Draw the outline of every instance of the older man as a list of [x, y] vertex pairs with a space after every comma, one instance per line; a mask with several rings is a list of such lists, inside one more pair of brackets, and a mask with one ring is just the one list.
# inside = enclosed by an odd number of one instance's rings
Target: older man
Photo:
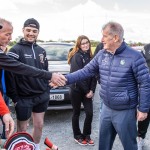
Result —
[[137, 131], [136, 120], [141, 121], [147, 118], [147, 113], [149, 110], [150, 105], [149, 102], [150, 81], [149, 76], [149, 71], [144, 58], [141, 53], [131, 48], [123, 41], [124, 31], [122, 27], [119, 23], [115, 22], [109, 22], [103, 26], [102, 31], [102, 41], [104, 48], [93, 58], [89, 64], [88, 64], [82, 69], [76, 72], [66, 75], [68, 81], [67, 85], [83, 79], [93, 76], [98, 73], [100, 74], [100, 85], [101, 83], [100, 95], [104, 103], [101, 114], [99, 136], [99, 150], [111, 150], [117, 133], [118, 134], [124, 148], [124, 150], [137, 150], [137, 143], [136, 139], [137, 135]]

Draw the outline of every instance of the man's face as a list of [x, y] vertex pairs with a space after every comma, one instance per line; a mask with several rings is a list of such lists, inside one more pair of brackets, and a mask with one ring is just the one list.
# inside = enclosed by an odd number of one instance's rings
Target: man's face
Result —
[[115, 41], [115, 36], [113, 36], [113, 35], [109, 33], [109, 28], [107, 28], [103, 30], [102, 33], [102, 37], [101, 42], [102, 42], [104, 46], [104, 50], [105, 49], [109, 51], [114, 51]]
[[3, 26], [2, 30], [1, 28], [0, 31], [0, 46], [4, 46], [8, 45], [11, 39], [12, 39], [13, 27], [9, 24], [4, 23]]
[[31, 27], [24, 27], [23, 29], [24, 39], [29, 42], [34, 43], [36, 40], [38, 36], [39, 32], [39, 30], [35, 28]]

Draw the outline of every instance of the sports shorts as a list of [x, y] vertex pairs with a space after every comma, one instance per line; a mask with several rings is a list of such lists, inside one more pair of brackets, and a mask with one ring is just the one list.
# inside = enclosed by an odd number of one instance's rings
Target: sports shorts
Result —
[[41, 113], [46, 111], [48, 106], [49, 100], [49, 92], [45, 91], [47, 92], [45, 92], [42, 94], [36, 97], [32, 98], [20, 98], [15, 107], [16, 115], [17, 119], [20, 121], [24, 121], [28, 120], [31, 116], [32, 112], [37, 113]]

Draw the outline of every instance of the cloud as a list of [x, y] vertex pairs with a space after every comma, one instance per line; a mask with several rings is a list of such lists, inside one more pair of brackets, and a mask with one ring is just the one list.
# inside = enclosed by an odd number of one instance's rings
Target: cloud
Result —
[[[80, 4], [74, 7], [69, 11], [64, 12], [56, 14], [55, 15], [43, 16], [43, 23], [46, 18], [45, 17], [50, 18], [48, 19], [47, 20], [47, 24], [44, 25], [44, 27], [45, 31], [46, 29], [49, 30], [49, 35], [50, 35], [49, 39], [58, 39], [58, 37], [62, 39], [66, 39], [71, 40], [76, 39], [79, 35], [84, 34], [86, 34], [91, 39], [100, 39], [99, 34], [100, 36], [101, 29], [100, 25], [102, 24], [105, 12], [104, 12], [102, 8], [91, 1], [88, 1], [88, 2], [83, 5], [84, 4]], [[45, 37], [42, 35], [43, 27], [42, 28], [43, 25], [41, 25], [41, 30], [40, 35], [43, 39]], [[97, 37], [95, 38], [94, 36], [96, 33]]]
[[[128, 4], [126, 0], [119, 1], [121, 0], [114, 0], [116, 1], [108, 0], [75, 0], [77, 1], [71, 0], [27, 0], [23, 1], [19, 0], [0, 0], [1, 3], [0, 8], [0, 12], [1, 16], [13, 22], [14, 30], [13, 39], [23, 34], [22, 33], [22, 27], [25, 20], [32, 17], [38, 20], [41, 26], [40, 30], [39, 39], [44, 40], [51, 40], [49, 39], [56, 40], [61, 39], [68, 40], [72, 40], [76, 39], [79, 35], [83, 34], [87, 35], [90, 39], [97, 40], [101, 40], [101, 29], [102, 25], [111, 20], [116, 21], [122, 24], [125, 30], [125, 39], [128, 41], [144, 41], [149, 42], [150, 28], [149, 29], [150, 24], [149, 20], [150, 20], [149, 10], [147, 10], [150, 2], [146, 0], [141, 1], [135, 0], [129, 2]], [[147, 7], [145, 2], [147, 2]]]
[[129, 0], [131, 1], [123, 0], [91, 0], [94, 2], [98, 5], [104, 6], [103, 7], [104, 9], [111, 10], [115, 10], [114, 4], [117, 3], [119, 5], [120, 11], [124, 11], [124, 9], [130, 11], [128, 12], [132, 12], [135, 13], [140, 11], [145, 12], [150, 12], [149, 5], [150, 7], [150, 1], [148, 0]]
[[[0, 14], [3, 14], [4, 13], [4, 10], [8, 10], [6, 11], [10, 10], [10, 11], [17, 10], [17, 7], [16, 6], [12, 1], [8, 0], [0, 0], [0, 5], [1, 3], [0, 8], [0, 12], [3, 12], [3, 13]], [[5, 14], [6, 13], [8, 12], [5, 12]]]
[[27, 0], [23, 1], [19, 0], [7, 0], [9, 1], [13, 1], [10, 3], [13, 3], [16, 7], [20, 9], [22, 13], [31, 14], [31, 16], [35, 12], [39, 14], [48, 13], [55, 13], [67, 11], [74, 7], [78, 5], [83, 4], [87, 2], [87, 0], [75, 0], [77, 1], [71, 0]]
[[[21, 4], [21, 5], [28, 4], [29, 6], [30, 4], [38, 4], [39, 2], [45, 1], [45, 0], [25, 0], [25, 1], [20, 1], [20, 0], [11, 0], [12, 2], [16, 4]], [[52, 0], [49, 0], [49, 1], [52, 1]], [[47, 1], [47, 0], [46, 0]]]
[[119, 7], [118, 3], [115, 3], [114, 6], [114, 10], [119, 11]]
[[[13, 8], [20, 10], [20, 13], [32, 14], [35, 12], [39, 14], [46, 13], [53, 13], [64, 12], [69, 10], [77, 6], [86, 4], [89, 0], [23, 0], [25, 1], [19, 0], [0, 0], [1, 2], [0, 8], [4, 9], [10, 7], [8, 8]], [[138, 12], [142, 10], [144, 12], [150, 12], [149, 5], [150, 5], [150, 1], [148, 0], [133, 0], [129, 2], [128, 2], [125, 0], [103, 0], [90, 0], [93, 2], [97, 5], [101, 6], [105, 9], [109, 11], [118, 9], [121, 11], [127, 10], [131, 12]], [[10, 5], [5, 5], [6, 3]]]

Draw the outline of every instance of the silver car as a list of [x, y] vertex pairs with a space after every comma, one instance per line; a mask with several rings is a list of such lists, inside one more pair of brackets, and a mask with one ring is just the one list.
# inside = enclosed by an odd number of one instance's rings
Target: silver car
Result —
[[[48, 65], [49, 71], [53, 72], [57, 72], [61, 73], [65, 75], [65, 74], [69, 73], [70, 69], [70, 67], [67, 62], [68, 53], [70, 49], [72, 49], [74, 45], [73, 43], [55, 42], [47, 42], [49, 43], [44, 43], [38, 44], [46, 50], [48, 62], [49, 66]], [[67, 109], [72, 109], [71, 100], [70, 102], [69, 93], [69, 86], [63, 86], [65, 87], [60, 87], [55, 89], [51, 89], [50, 92], [50, 99], [49, 103], [48, 110]]]

